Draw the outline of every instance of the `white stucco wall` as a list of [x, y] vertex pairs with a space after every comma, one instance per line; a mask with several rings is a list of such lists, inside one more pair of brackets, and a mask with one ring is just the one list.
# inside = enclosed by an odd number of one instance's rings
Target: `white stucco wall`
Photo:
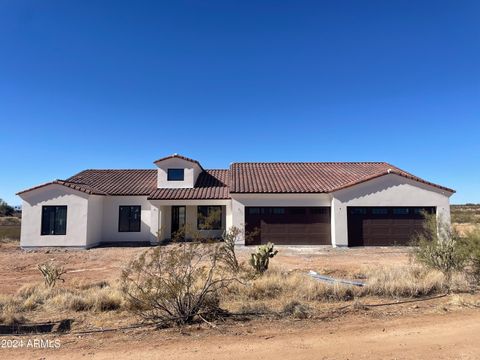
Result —
[[[22, 213], [21, 236], [20, 244], [22, 248], [26, 248], [48, 246], [55, 247], [59, 246], [64, 247], [87, 247], [87, 223], [89, 203], [89, 195], [57, 184], [52, 184], [47, 186], [21, 194], [22, 202]], [[67, 216], [66, 235], [41, 235], [42, 206], [67, 206]]]
[[[158, 167], [158, 175], [157, 184], [158, 188], [193, 188], [196, 181], [199, 175], [202, 171], [199, 165], [195, 163], [178, 158], [169, 158], [156, 163]], [[168, 169], [184, 169], [184, 181], [168, 181], [167, 179]]]
[[[103, 203], [103, 211], [102, 242], [106, 243], [111, 242], [131, 242], [140, 241], [144, 242], [151, 241], [151, 232], [150, 228], [151, 218], [151, 205], [146, 196], [109, 196], [104, 198]], [[124, 205], [141, 206], [141, 232], [118, 232], [119, 216], [119, 207]]]
[[87, 237], [86, 241], [87, 247], [92, 247], [97, 245], [102, 242], [103, 230], [103, 203], [105, 198], [104, 196], [90, 195], [88, 201], [87, 228]]
[[332, 202], [332, 245], [337, 246], [348, 246], [347, 217], [347, 206], [405, 206], [420, 207], [425, 206], [437, 208], [437, 218], [441, 218], [445, 221], [450, 222], [450, 211], [449, 198], [452, 193], [418, 182], [393, 174], [389, 174], [355, 186], [333, 193]]

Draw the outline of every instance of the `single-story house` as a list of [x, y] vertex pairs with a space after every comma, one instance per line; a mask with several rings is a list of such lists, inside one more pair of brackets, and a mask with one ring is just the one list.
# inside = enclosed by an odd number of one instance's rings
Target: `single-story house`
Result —
[[[385, 162], [252, 162], [232, 163], [228, 169], [204, 169], [198, 161], [176, 154], [155, 161], [156, 169], [85, 170], [65, 180], [57, 180], [22, 191], [17, 194], [23, 199], [22, 209], [21, 248], [52, 247], [73, 247], [88, 248], [110, 243], [134, 242], [155, 244], [171, 238], [174, 233], [183, 227], [190, 226], [206, 237], [219, 237], [228, 229], [235, 227], [250, 233], [256, 230], [255, 236], [242, 237], [241, 244], [254, 245], [269, 242], [288, 245], [374, 246], [407, 245], [414, 233], [421, 228], [425, 212], [436, 215], [439, 220], [450, 222], [449, 198], [455, 190], [429, 182]], [[207, 229], [201, 219], [211, 215], [215, 218]]]

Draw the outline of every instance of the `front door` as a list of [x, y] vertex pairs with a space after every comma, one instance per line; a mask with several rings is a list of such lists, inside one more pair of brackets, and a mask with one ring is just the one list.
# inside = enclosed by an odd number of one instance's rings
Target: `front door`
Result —
[[185, 228], [186, 210], [185, 206], [172, 206], [172, 215], [171, 220], [172, 218], [171, 229], [171, 235], [172, 239], [178, 238], [183, 239], [184, 237]]

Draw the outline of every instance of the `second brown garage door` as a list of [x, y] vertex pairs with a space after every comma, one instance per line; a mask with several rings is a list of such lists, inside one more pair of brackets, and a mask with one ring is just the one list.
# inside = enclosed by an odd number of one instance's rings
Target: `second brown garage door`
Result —
[[246, 245], [254, 245], [263, 244], [270, 242], [281, 245], [331, 245], [330, 222], [330, 207], [245, 207], [245, 220], [247, 233], [257, 233], [252, 237], [247, 237], [245, 241]]
[[348, 215], [348, 238], [349, 246], [379, 246], [410, 245], [413, 236], [417, 232], [422, 231], [424, 222], [424, 213], [435, 214], [436, 210], [434, 207], [348, 207], [347, 211]]

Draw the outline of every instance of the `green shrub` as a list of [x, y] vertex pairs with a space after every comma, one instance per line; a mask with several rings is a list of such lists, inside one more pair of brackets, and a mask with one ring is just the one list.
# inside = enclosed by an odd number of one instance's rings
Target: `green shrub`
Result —
[[425, 215], [426, 217], [423, 231], [417, 233], [414, 237], [412, 243], [414, 245], [413, 250], [414, 257], [417, 262], [429, 268], [437, 270], [444, 274], [448, 285], [450, 281], [452, 274], [457, 271], [462, 271], [466, 264], [467, 259], [462, 244], [460, 236], [456, 231], [452, 230], [450, 224], [440, 220], [437, 227], [437, 220], [435, 215]]
[[463, 251], [465, 257], [467, 262], [468, 267], [467, 271], [474, 281], [475, 285], [480, 285], [480, 230], [476, 230], [468, 233], [460, 240]]

